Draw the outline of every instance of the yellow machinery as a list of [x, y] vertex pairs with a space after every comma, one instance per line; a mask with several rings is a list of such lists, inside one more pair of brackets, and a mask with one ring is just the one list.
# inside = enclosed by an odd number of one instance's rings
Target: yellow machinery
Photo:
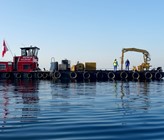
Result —
[[96, 70], [96, 62], [85, 62], [85, 70]]
[[[142, 49], [132, 48], [124, 48], [122, 49], [121, 64], [121, 70], [123, 70], [124, 58], [124, 53], [130, 51], [138, 52], [143, 53], [143, 56], [144, 62], [140, 65], [138, 67], [138, 71], [143, 71], [144, 69], [149, 70], [150, 66], [150, 63], [147, 62], [151, 60], [150, 55], [148, 51]], [[137, 68], [135, 67], [132, 69], [136, 70]]]
[[76, 64], [75, 68], [77, 72], [78, 71], [84, 71], [84, 64], [83, 63], [80, 63]]
[[71, 71], [79, 71], [90, 70], [88, 71], [92, 70], [90, 71], [96, 70], [96, 62], [85, 62], [85, 66], [83, 63], [79, 63], [79, 61], [77, 64], [72, 66], [71, 69]]

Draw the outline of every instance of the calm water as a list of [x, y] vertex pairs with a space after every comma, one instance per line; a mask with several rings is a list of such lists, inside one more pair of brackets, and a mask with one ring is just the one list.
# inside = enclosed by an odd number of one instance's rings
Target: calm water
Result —
[[98, 82], [92, 83], [88, 82], [84, 83], [57, 83], [50, 81], [0, 81], [0, 140], [12, 139], [19, 140], [28, 140], [26, 139], [35, 140], [78, 140], [80, 139], [95, 140], [109, 139], [114, 140], [143, 140], [147, 139], [152, 140], [164, 140], [164, 81], [138, 82], [123, 82], [119, 81], [115, 82]]

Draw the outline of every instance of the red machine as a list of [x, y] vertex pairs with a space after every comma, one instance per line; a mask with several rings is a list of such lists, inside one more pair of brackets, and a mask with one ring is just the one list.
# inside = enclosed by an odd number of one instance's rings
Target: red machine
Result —
[[39, 70], [38, 57], [37, 58], [38, 52], [40, 49], [38, 47], [34, 47], [30, 46], [32, 47], [27, 47], [21, 48], [21, 56], [14, 56], [13, 61], [14, 62], [0, 62], [0, 72], [31, 72]]
[[13, 62], [0, 62], [0, 72], [12, 72], [13, 70]]

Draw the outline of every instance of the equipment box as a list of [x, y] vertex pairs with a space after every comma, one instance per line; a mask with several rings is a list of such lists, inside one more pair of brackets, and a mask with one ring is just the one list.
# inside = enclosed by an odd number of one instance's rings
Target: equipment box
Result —
[[86, 62], [85, 65], [85, 70], [96, 70], [96, 62]]
[[58, 70], [67, 70], [66, 65], [67, 64], [59, 64], [58, 66]]

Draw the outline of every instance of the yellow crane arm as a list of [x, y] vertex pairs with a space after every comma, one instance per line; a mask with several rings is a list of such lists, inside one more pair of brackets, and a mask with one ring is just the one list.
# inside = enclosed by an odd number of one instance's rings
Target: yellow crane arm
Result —
[[138, 52], [143, 53], [143, 55], [144, 63], [147, 64], [147, 62], [151, 60], [149, 52], [147, 50], [135, 48], [123, 48], [122, 50], [121, 63], [121, 70], [123, 70], [124, 58], [124, 53], [130, 51]]

